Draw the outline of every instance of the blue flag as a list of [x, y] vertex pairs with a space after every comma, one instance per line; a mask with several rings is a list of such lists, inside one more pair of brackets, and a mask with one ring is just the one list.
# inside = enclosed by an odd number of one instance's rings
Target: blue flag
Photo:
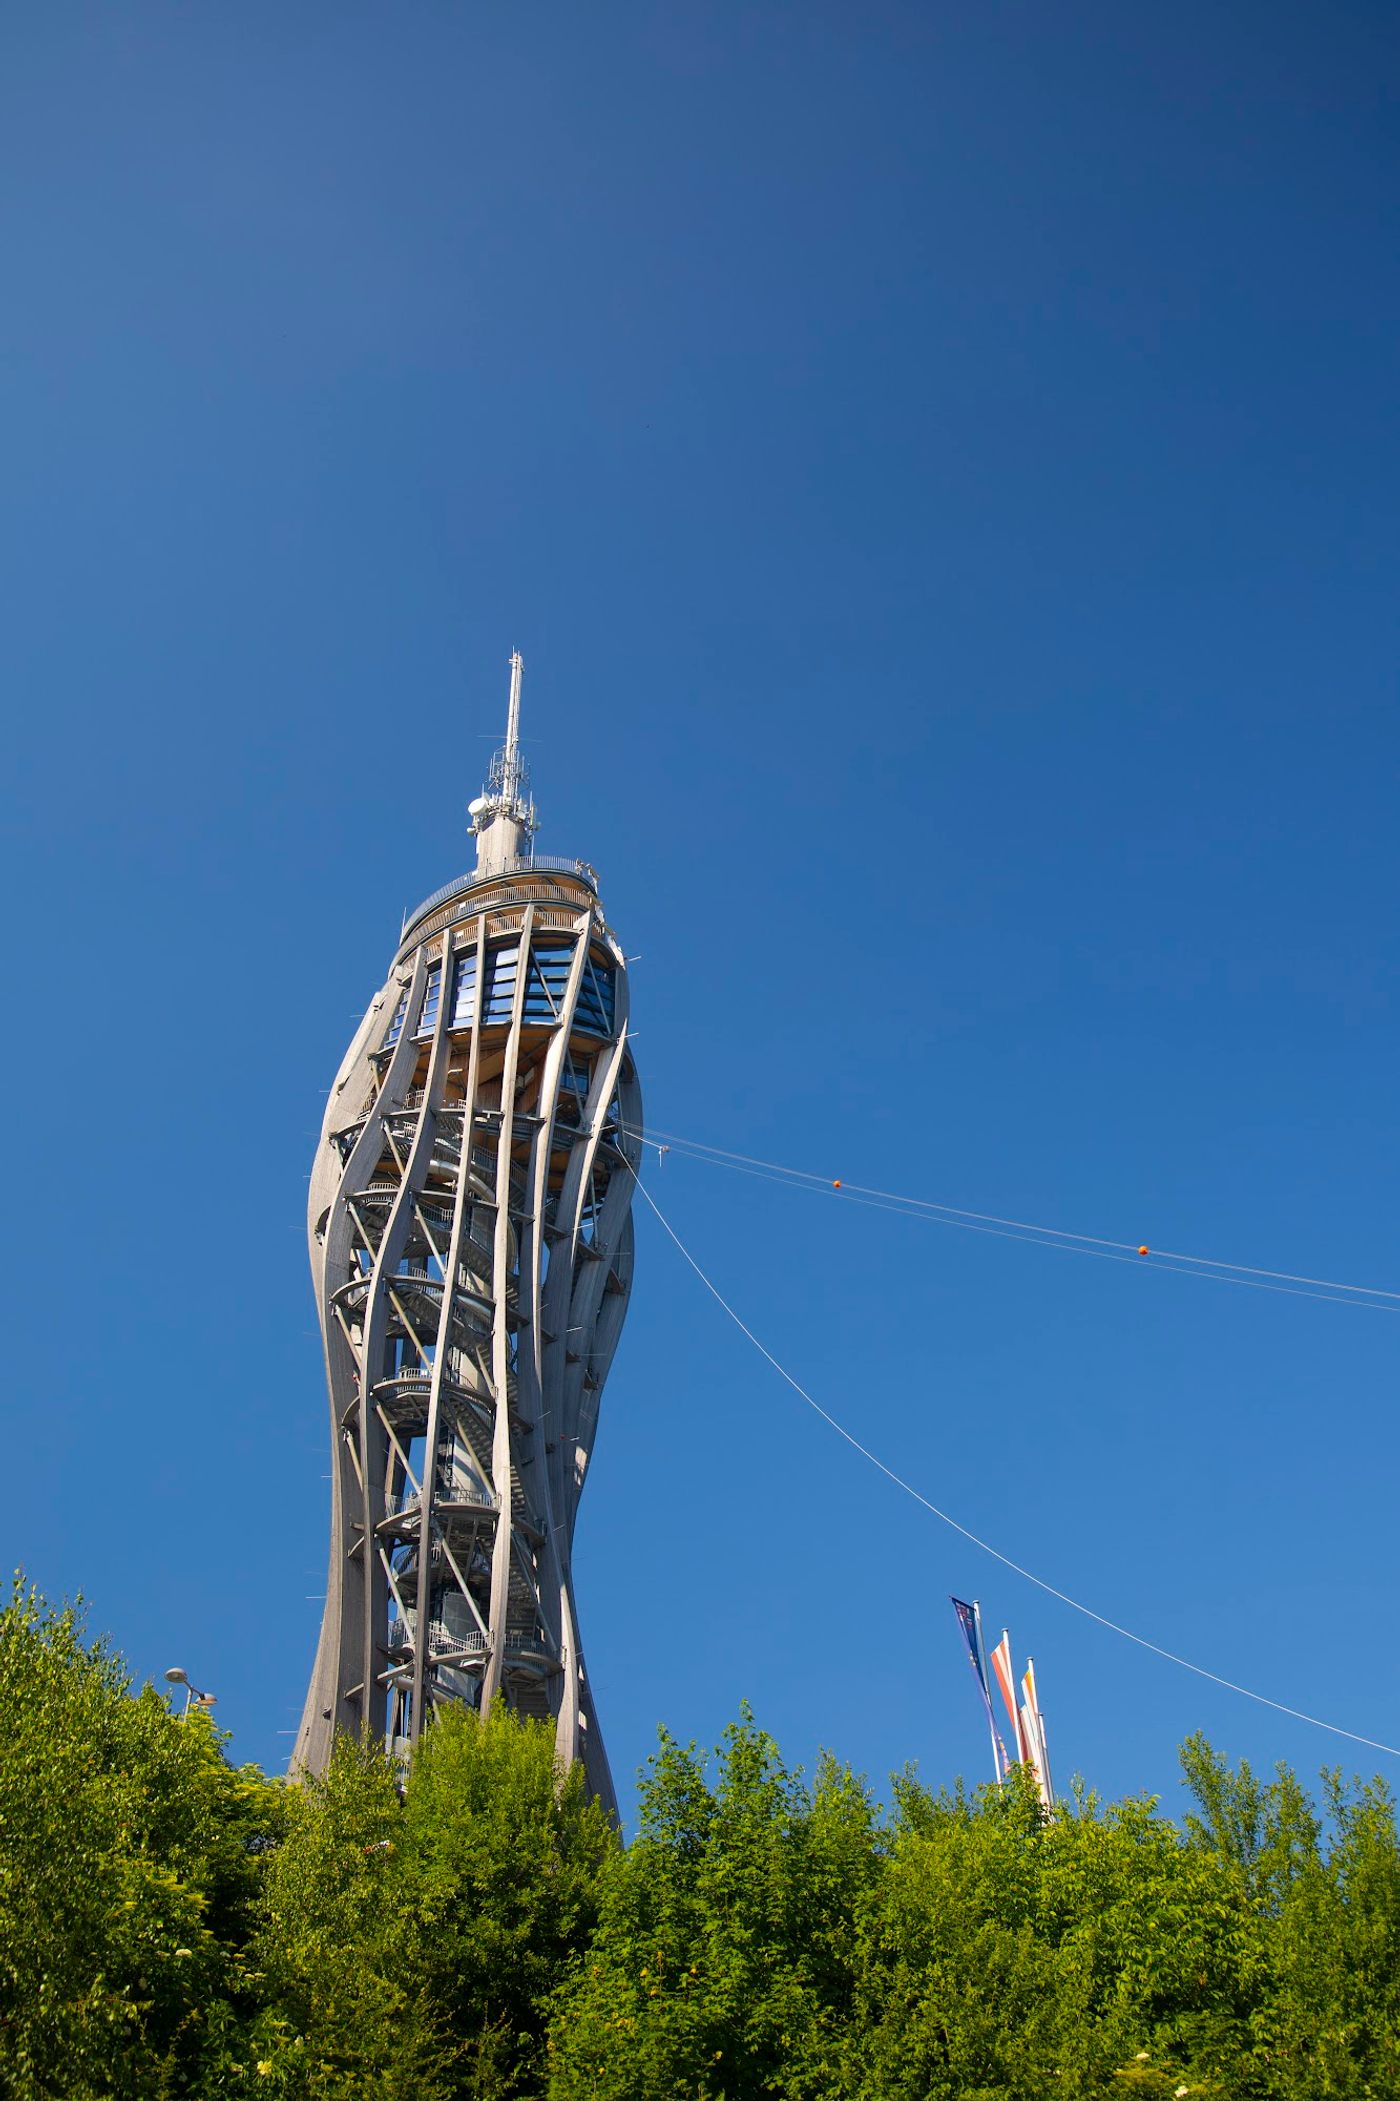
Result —
[[996, 1727], [994, 1712], [982, 1649], [980, 1630], [980, 1614], [976, 1605], [953, 1597], [951, 1601], [960, 1624], [986, 1713], [993, 1748], [995, 1776], [999, 1784], [1004, 1779], [1008, 1768], [1005, 1750]]

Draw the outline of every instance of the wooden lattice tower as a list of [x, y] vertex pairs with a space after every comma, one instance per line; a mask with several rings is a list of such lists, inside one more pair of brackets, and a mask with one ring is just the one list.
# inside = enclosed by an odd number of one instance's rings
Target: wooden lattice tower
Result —
[[611, 1806], [612, 1785], [583, 1662], [571, 1570], [574, 1524], [596, 1432], [600, 1395], [622, 1325], [633, 1271], [632, 1181], [640, 1150], [641, 1094], [629, 1045], [626, 959], [605, 921], [590, 866], [532, 853], [535, 815], [519, 747], [520, 659], [513, 656], [507, 740], [472, 811], [477, 867], [428, 898], [407, 921], [388, 976], [356, 1033], [332, 1089], [311, 1179], [307, 1229], [328, 1373], [333, 1460], [329, 1574], [322, 1632], [293, 1763], [323, 1771], [337, 1730], [407, 1749], [442, 1702], [487, 1708], [494, 1699], [555, 1721], [560, 1754], [583, 1759], [591, 1788]]

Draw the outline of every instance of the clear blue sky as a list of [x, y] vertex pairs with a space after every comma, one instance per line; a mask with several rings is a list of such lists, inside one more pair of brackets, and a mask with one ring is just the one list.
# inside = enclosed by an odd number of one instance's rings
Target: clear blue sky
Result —
[[[311, 1660], [324, 1581], [327, 1421], [301, 1214], [323, 1096], [411, 903], [468, 864], [463, 814], [502, 726], [508, 650], [520, 647], [543, 848], [591, 857], [634, 966], [639, 1059], [655, 1123], [740, 1150], [989, 1212], [1397, 1289], [1396, 21], [1382, 6], [468, 5], [135, 5], [12, 12], [0, 63], [1, 672], [9, 722], [5, 1553], [55, 1594], [78, 1588], [142, 1673], [177, 1660], [216, 1690], [241, 1755], [285, 1758]], [[673, 1222], [772, 1348], [857, 1432], [961, 1519], [1105, 1613], [1284, 1700], [1396, 1743], [1396, 1320], [919, 1226], [670, 1159], [654, 1185]], [[1176, 1743], [1200, 1725], [1231, 1755], [1384, 1764], [1135, 1653], [985, 1560], [866, 1469], [774, 1380], [643, 1216], [636, 1288], [580, 1523], [578, 1588], [608, 1744], [624, 1786], [659, 1722], [710, 1740], [745, 1696], [795, 1759], [827, 1743], [877, 1778], [912, 1756], [932, 1778], [982, 1773], [985, 1742], [947, 1597], [961, 1591], [1036, 1657], [1059, 1776], [1174, 1795]]]

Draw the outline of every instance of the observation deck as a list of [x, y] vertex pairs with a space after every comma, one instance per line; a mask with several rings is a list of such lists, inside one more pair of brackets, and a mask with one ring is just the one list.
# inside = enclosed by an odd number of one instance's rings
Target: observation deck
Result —
[[492, 871], [473, 870], [440, 887], [420, 903], [404, 920], [397, 960], [417, 946], [419, 942], [479, 906], [482, 893], [490, 892], [493, 905], [555, 900], [580, 907], [585, 901], [598, 910], [599, 885], [596, 871], [585, 861], [557, 855], [536, 854], [509, 857]]

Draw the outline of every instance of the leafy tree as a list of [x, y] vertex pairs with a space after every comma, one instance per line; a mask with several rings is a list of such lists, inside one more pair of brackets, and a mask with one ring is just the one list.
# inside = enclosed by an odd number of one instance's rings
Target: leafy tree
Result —
[[1282, 1766], [1266, 1785], [1244, 1763], [1234, 1772], [1197, 1736], [1183, 1748], [1183, 1766], [1199, 1812], [1186, 1818], [1188, 1843], [1226, 1863], [1250, 1908], [1258, 1938], [1256, 1964], [1262, 1978], [1250, 2018], [1251, 2048], [1246, 2091], [1290, 2101], [1339, 2101], [1400, 2094], [1400, 1854], [1391, 1795], [1382, 1783], [1347, 1786], [1337, 1771], [1323, 1774], [1325, 1822], [1292, 1773]]
[[887, 1869], [858, 1920], [860, 1993], [851, 2091], [891, 2098], [1041, 2094], [1054, 2084], [1058, 2067], [1054, 1959], [1037, 1930], [1045, 1821], [1029, 1777], [1018, 1771], [1007, 1789], [931, 1797], [906, 1774], [896, 1786], [897, 1811]]
[[0, 1933], [0, 2090], [17, 2097], [176, 2094], [201, 2091], [220, 2063], [237, 2063], [240, 2022], [251, 1992], [245, 1959], [258, 1883], [260, 1851], [280, 1830], [282, 1792], [251, 1768], [233, 1770], [205, 1716], [178, 1722], [150, 1687], [133, 1699], [128, 1675], [103, 1643], [85, 1641], [78, 1610], [54, 1611], [18, 1580], [0, 1619]]
[[664, 1736], [643, 1788], [639, 1837], [611, 1863], [593, 1943], [560, 1998], [552, 2036], [550, 2094], [559, 2100], [587, 2093], [605, 2101], [672, 2101], [672, 2097], [819, 2096], [835, 2092], [856, 1988], [850, 1921], [879, 1870], [880, 1846], [873, 1807], [862, 1782], [825, 1760], [811, 1789], [783, 1766], [774, 1744], [746, 1714], [727, 1732], [712, 1785], [704, 1758]]
[[1181, 1830], [1145, 1798], [1105, 1807], [1085, 1793], [1047, 1818], [1024, 1770], [1003, 1788], [931, 1795], [907, 1775], [897, 1782], [893, 1823], [882, 1828], [861, 1785], [828, 1761], [809, 1791], [747, 1717], [728, 1733], [716, 1767], [664, 1737], [645, 1786], [639, 1839], [608, 1871], [598, 1929], [557, 2002], [550, 2095], [598, 2094], [606, 2101], [736, 2101], [749, 2095], [848, 2096], [857, 2101], [1025, 2101], [1038, 2097], [1222, 2095], [1301, 2101], [1398, 2094], [1397, 1845], [1389, 1797], [1377, 1786], [1350, 1793], [1329, 1777], [1324, 1820], [1289, 1773], [1265, 1788], [1193, 1743], [1184, 1758], [1199, 1810]]
[[604, 1869], [618, 1851], [617, 1835], [600, 1805], [586, 1795], [582, 1765], [560, 1770], [551, 1722], [523, 1720], [499, 1705], [484, 1722], [460, 1709], [445, 1713], [425, 1735], [411, 1768], [404, 1804], [404, 1875], [411, 1888], [413, 1949], [436, 2005], [465, 2044], [465, 2068], [458, 2090], [476, 2098], [538, 2091], [542, 2085], [550, 1998], [576, 1949], [587, 1946], [595, 1925]]
[[450, 2093], [451, 2040], [408, 1958], [402, 1869], [403, 1811], [389, 1760], [342, 1736], [325, 1777], [305, 1780], [292, 1794], [284, 1841], [266, 1863], [261, 1927], [255, 1944], [263, 2001], [256, 2060], [269, 2095], [388, 2097], [400, 2091], [423, 2098]]
[[1084, 1791], [1048, 1817], [1023, 1771], [1002, 1787], [932, 1793], [904, 1774], [887, 1818], [852, 1773], [825, 1757], [809, 1783], [744, 1712], [712, 1760], [664, 1736], [644, 1782], [639, 1837], [625, 1852], [575, 1770], [560, 1771], [549, 1724], [448, 1711], [428, 1731], [407, 1772], [344, 1740], [324, 1778], [290, 1787], [232, 1767], [205, 1717], [179, 1720], [80, 1624], [17, 1584], [0, 1631], [0, 2093], [24, 2101], [158, 2095], [277, 2101], [757, 2101], [1021, 2101], [1214, 2096], [1236, 2101], [1393, 2101], [1400, 2093], [1400, 1849], [1390, 1793], [1325, 1773], [1319, 1805], [1283, 1767], [1267, 1782], [1192, 1739], [1182, 1756], [1194, 1807], [1179, 1825], [1147, 1798], [1104, 1806]]
[[286, 1839], [266, 1868], [265, 1920], [258, 1944], [268, 2011], [261, 2035], [270, 2090], [312, 2096], [471, 2096], [477, 2101], [540, 2091], [548, 2000], [573, 1949], [587, 1942], [595, 1914], [600, 1871], [617, 1843], [603, 1811], [584, 1796], [582, 1768], [559, 1772], [552, 1728], [497, 1707], [486, 1721], [456, 1709], [439, 1716], [416, 1751], [402, 1799], [388, 1760], [342, 1739], [325, 1778], [300, 1787]]

